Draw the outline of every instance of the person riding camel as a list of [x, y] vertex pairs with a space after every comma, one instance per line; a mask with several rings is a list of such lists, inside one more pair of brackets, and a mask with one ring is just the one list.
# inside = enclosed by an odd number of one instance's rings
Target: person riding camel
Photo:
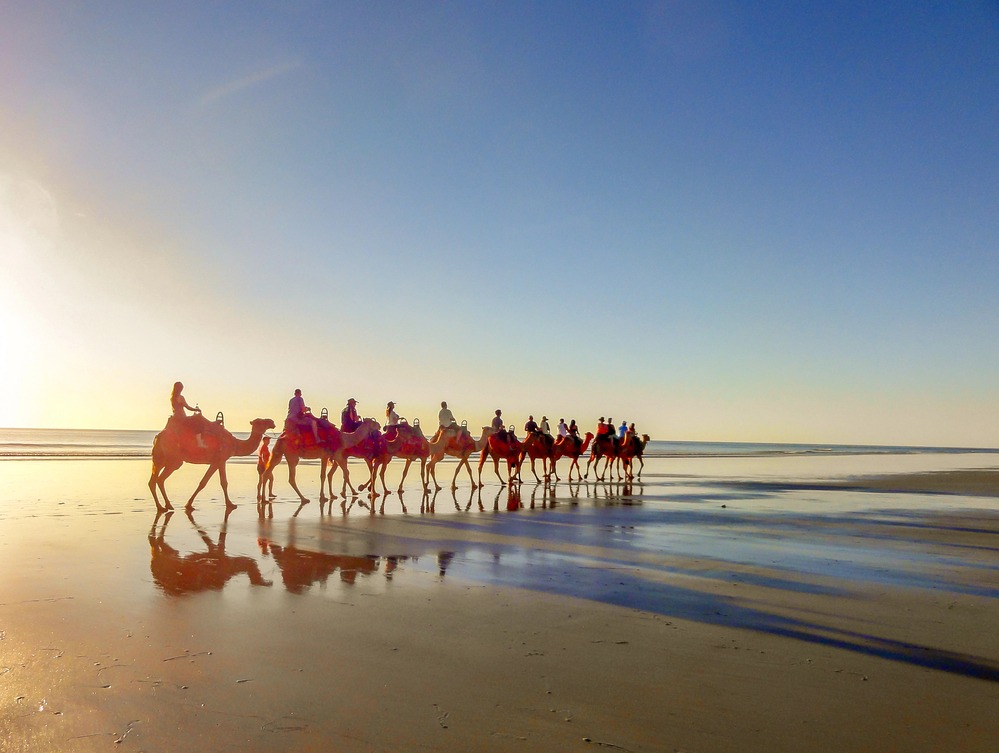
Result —
[[295, 389], [293, 398], [289, 400], [289, 410], [285, 422], [285, 430], [291, 430], [300, 434], [304, 433], [303, 427], [307, 427], [311, 431], [316, 444], [320, 443], [318, 431], [317, 419], [312, 415], [311, 410], [305, 403], [301, 389]]
[[356, 409], [356, 399], [350, 398], [347, 403], [341, 414], [341, 432], [354, 432], [360, 427], [361, 421]]
[[388, 401], [385, 413], [386, 417], [386, 422], [385, 435], [387, 439], [393, 439], [397, 433], [400, 420], [399, 415], [394, 411], [395, 403], [391, 401]]
[[491, 422], [491, 427], [494, 433], [501, 438], [505, 439], [506, 436], [505, 431], [505, 426], [502, 417], [502, 412], [499, 408], [495, 410], [495, 415]]
[[445, 430], [457, 425], [457, 423], [452, 413], [448, 408], [446, 401], [441, 401], [441, 409], [438, 416], [439, 420], [439, 428]]
[[[170, 397], [172, 413], [170, 420], [179, 431], [186, 424], [196, 430], [195, 438], [198, 449], [207, 449], [203, 434], [206, 426], [209, 422], [203, 416], [198, 406], [190, 407], [182, 393], [184, 385], [179, 381], [174, 384]], [[185, 410], [191, 411], [194, 415], [187, 417]]]
[[528, 435], [533, 434], [537, 434], [539, 430], [539, 425], [534, 421], [533, 415], [529, 415], [529, 418], [527, 422], [524, 427], [525, 433]]
[[449, 441], [455, 439], [461, 435], [462, 431], [462, 427], [458, 425], [451, 411], [448, 407], [446, 401], [441, 401], [441, 409], [438, 415], [439, 427], [437, 432], [438, 436], [447, 437]]
[[579, 435], [579, 430], [575, 419], [571, 419], [570, 423], [567, 429], [568, 435], [577, 445], [578, 448], [582, 443], [582, 439]]

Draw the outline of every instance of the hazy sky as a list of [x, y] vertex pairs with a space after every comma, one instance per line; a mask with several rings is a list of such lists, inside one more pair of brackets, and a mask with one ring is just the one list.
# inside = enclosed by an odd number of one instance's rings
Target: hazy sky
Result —
[[433, 424], [442, 398], [474, 427], [487, 423], [495, 407], [520, 426], [530, 413], [592, 425], [601, 414], [634, 422], [657, 439], [849, 442], [999, 446], [999, 10], [994, 2], [288, 2], [50, 2], [11, 0], [0, 5], [0, 426], [159, 428], [167, 417], [170, 386], [182, 379], [187, 397], [237, 430], [259, 415], [282, 419], [293, 389], [300, 386], [312, 408], [337, 412], [352, 395], [365, 415], [381, 416], [390, 398], [401, 415]]

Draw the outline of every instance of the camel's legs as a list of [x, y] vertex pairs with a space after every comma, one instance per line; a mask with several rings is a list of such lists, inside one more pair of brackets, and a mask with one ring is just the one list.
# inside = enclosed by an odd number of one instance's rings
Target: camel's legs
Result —
[[172, 473], [181, 467], [182, 462], [177, 462], [161, 468], [157, 476], [156, 483], [163, 498], [165, 509], [169, 510], [173, 508], [172, 504], [168, 498], [165, 488], [165, 482]]
[[429, 461], [427, 472], [428, 480], [428, 490], [429, 488], [429, 482], [432, 478], [436, 491], [440, 491], [442, 487], [438, 484], [435, 471], [436, 465], [439, 459], [432, 456]]
[[[383, 495], [387, 497], [390, 493], [385, 482], [385, 475], [388, 465], [391, 460], [391, 456], [386, 460], [380, 462], [375, 460], [378, 479], [381, 481], [383, 489]], [[377, 496], [376, 484], [373, 480], [372, 485], [372, 492]]]
[[[185, 507], [186, 510], [192, 510], [194, 501], [199, 492], [204, 488], [211, 477], [221, 468], [221, 464], [211, 464], [202, 478], [198, 486], [188, 501], [187, 505]], [[226, 495], [226, 503], [229, 504], [227, 494]]]
[[349, 470], [346, 455], [342, 461], [336, 461], [342, 471], [343, 475], [343, 481], [341, 494], [346, 500], [346, 490], [349, 485], [352, 496], [357, 496], [357, 491], [351, 483], [349, 479]]
[[461, 457], [452, 479], [451, 489], [456, 489], [457, 487], [456, 479], [463, 465], [467, 470], [472, 488], [475, 489], [475, 480], [471, 471], [468, 459], [471, 453], [466, 453]]
[[237, 507], [231, 500], [228, 495], [228, 484], [226, 463], [223, 461], [219, 468], [219, 476], [227, 511], [231, 510]]
[[[327, 478], [327, 472], [329, 464], [329, 458], [325, 454], [321, 459], [320, 486], [320, 502], [321, 510], [323, 505], [327, 500], [326, 493], [325, 493]], [[329, 489], [332, 496], [332, 488]]]
[[301, 492], [297, 485], [296, 481], [298, 458], [293, 459], [291, 455], [286, 455], [286, 459], [288, 463], [289, 471], [289, 483], [293, 489], [298, 495], [302, 504], [308, 503], [309, 501]]
[[536, 458], [531, 457], [531, 471], [537, 481], [540, 483], [541, 481], [536, 472]]
[[[409, 469], [412, 462], [412, 458], [407, 458], [405, 464], [399, 486], [397, 491], [401, 494], [403, 491], [403, 486]], [[421, 482], [423, 477], [423, 470], [421, 467]], [[384, 484], [384, 478], [383, 480], [383, 486]]]
[[[494, 471], [498, 479], [500, 480], [501, 484], [505, 486], [507, 482], [504, 482], [498, 471], [499, 457], [494, 455], [493, 459], [494, 463]], [[510, 474], [508, 469], [508, 479]]]

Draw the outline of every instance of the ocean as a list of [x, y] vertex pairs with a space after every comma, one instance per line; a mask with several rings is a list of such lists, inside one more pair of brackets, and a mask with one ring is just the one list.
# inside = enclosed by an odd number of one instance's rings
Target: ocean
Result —
[[[120, 430], [32, 429], [0, 429], [0, 459], [65, 458], [140, 458], [149, 456], [156, 430]], [[744, 442], [696, 442], [652, 440], [645, 451], [646, 458], [749, 458], [809, 456], [862, 456], [968, 454], [999, 454], [999, 448], [976, 448], [811, 444], [752, 443]], [[247, 438], [248, 432], [233, 432], [238, 437]]]

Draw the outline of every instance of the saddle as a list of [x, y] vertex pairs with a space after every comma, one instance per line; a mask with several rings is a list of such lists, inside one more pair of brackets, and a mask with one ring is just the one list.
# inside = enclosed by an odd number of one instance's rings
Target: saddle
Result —
[[298, 452], [307, 451], [319, 447], [327, 447], [335, 436], [338, 429], [324, 417], [317, 419], [317, 433], [319, 437], [318, 444], [310, 428], [298, 425], [286, 420], [284, 425], [284, 429], [280, 437], [285, 441], [289, 448]]

